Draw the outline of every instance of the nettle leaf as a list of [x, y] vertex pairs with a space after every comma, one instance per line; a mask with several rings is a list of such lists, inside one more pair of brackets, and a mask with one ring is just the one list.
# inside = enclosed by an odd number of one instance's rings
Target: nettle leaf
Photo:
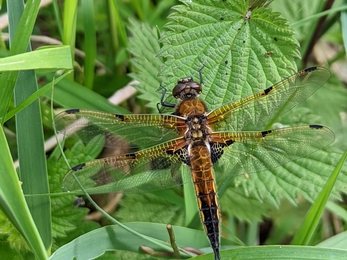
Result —
[[169, 17], [171, 21], [165, 26], [170, 30], [163, 37], [161, 41], [163, 47], [159, 54], [167, 59], [160, 72], [165, 78], [163, 86], [174, 86], [178, 78], [190, 76], [198, 80], [198, 70], [202, 68], [203, 84], [203, 92], [201, 96], [212, 110], [222, 104], [245, 97], [262, 90], [296, 71], [294, 59], [299, 57], [298, 42], [293, 36], [294, 32], [288, 25], [286, 20], [280, 18], [279, 13], [275, 13], [265, 7], [249, 7], [249, 1], [214, 1], [202, 0], [189, 2], [183, 1], [184, 5], [178, 5], [173, 8], [175, 12]]
[[[221, 205], [223, 213], [251, 221], [259, 220], [262, 214], [267, 216], [266, 210], [274, 207], [279, 207], [280, 201], [284, 198], [288, 199], [291, 203], [296, 204], [298, 194], [300, 194], [310, 201], [313, 201], [318, 195], [334, 168], [341, 153], [335, 152], [331, 148], [327, 148], [309, 155], [305, 158], [299, 159], [285, 164], [272, 170], [254, 174], [237, 176], [226, 191], [221, 200]], [[346, 171], [342, 173], [336, 183], [332, 196], [339, 199], [339, 191], [344, 190], [347, 179]]]
[[[218, 107], [227, 102], [234, 101], [260, 91], [296, 72], [295, 58], [299, 58], [298, 42], [294, 37], [294, 32], [280, 15], [265, 7], [269, 1], [256, 1], [257, 6], [250, 6], [248, 1], [221, 1], [197, 0], [195, 1], [182, 1], [181, 5], [173, 7], [174, 12], [170, 16], [170, 21], [165, 27], [169, 30], [164, 33], [160, 41], [162, 45], [158, 55], [166, 61], [161, 67], [159, 74], [163, 79], [162, 85], [169, 90], [173, 88], [178, 79], [189, 76], [199, 79], [199, 70], [202, 70], [203, 84], [203, 92], [201, 97], [207, 104], [210, 110]], [[340, 152], [334, 153], [327, 148], [303, 158], [268, 171], [249, 175], [245, 173], [239, 175], [233, 179], [221, 200], [222, 211], [228, 214], [233, 214], [242, 219], [255, 220], [260, 219], [270, 208], [277, 207], [283, 197], [295, 204], [298, 192], [302, 194], [308, 199], [313, 200], [320, 191], [340, 156]], [[155, 33], [148, 28], [140, 27], [135, 30], [141, 37], [137, 39], [138, 35], [134, 36], [138, 49], [145, 44], [146, 55], [138, 53], [134, 63], [141, 72], [136, 74], [138, 80], [145, 80], [140, 91], [154, 95], [157, 87], [149, 80], [153, 78], [159, 80], [154, 71], [163, 62], [153, 55], [154, 49], [148, 47], [147, 40], [154, 46]], [[312, 114], [310, 110], [304, 107], [293, 109], [278, 118], [274, 128], [304, 124], [315, 124], [326, 121], [319, 116]], [[341, 190], [347, 176], [342, 174], [336, 185], [337, 190]], [[158, 98], [151, 102], [151, 105], [160, 101], [160, 96]], [[156, 66], [150, 66], [151, 59], [155, 62]], [[151, 35], [146, 41], [142, 38]], [[320, 114], [319, 106], [315, 113]], [[147, 84], [146, 79], [153, 84]]]
[[184, 212], [181, 207], [168, 202], [168, 201], [153, 194], [147, 193], [149, 194], [130, 194], [125, 196], [120, 203], [120, 207], [117, 213], [116, 218], [122, 222], [149, 221], [155, 223], [161, 223], [175, 225], [184, 225]]
[[163, 63], [162, 59], [156, 56], [160, 48], [158, 41], [158, 35], [156, 29], [150, 28], [148, 24], [141, 24], [132, 20], [129, 29], [132, 35], [132, 36], [129, 40], [129, 44], [128, 51], [135, 57], [131, 59], [132, 65], [139, 71], [136, 73], [131, 73], [130, 76], [140, 82], [139, 85], [134, 85], [141, 93], [139, 97], [150, 102], [146, 105], [154, 108], [160, 99], [160, 93], [158, 90], [160, 85], [161, 79], [158, 75], [158, 72]]
[[[95, 224], [91, 225], [86, 222], [81, 223], [89, 210], [85, 208], [75, 208], [74, 203], [76, 196], [66, 193], [61, 196], [51, 196], [52, 224], [52, 235], [55, 242], [53, 246], [53, 250], [57, 248], [57, 244], [63, 244], [68, 241], [77, 236], [77, 234], [67, 235], [77, 228], [76, 223], [77, 223], [79, 231], [84, 229], [88, 231], [97, 227], [99, 225]], [[102, 146], [98, 144], [99, 139], [96, 138], [86, 145], [81, 142], [77, 142], [71, 149], [65, 152], [65, 155], [68, 159], [69, 163], [73, 166], [93, 159], [100, 153]], [[58, 158], [52, 157], [48, 161], [48, 166], [50, 189], [51, 193], [58, 193], [63, 192], [62, 187], [62, 180], [69, 169], [62, 157]], [[67, 241], [63, 242], [65, 238]]]

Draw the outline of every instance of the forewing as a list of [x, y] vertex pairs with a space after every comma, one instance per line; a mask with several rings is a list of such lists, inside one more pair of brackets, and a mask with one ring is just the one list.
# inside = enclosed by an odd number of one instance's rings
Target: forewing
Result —
[[131, 147], [135, 147], [138, 149], [148, 148], [161, 142], [165, 142], [178, 137], [178, 130], [180, 126], [184, 127], [184, 119], [173, 115], [125, 115], [121, 115], [88, 110], [73, 109], [64, 111], [58, 114], [55, 118], [55, 125], [57, 130], [66, 136], [75, 135], [84, 142], [88, 143], [93, 137], [101, 135], [105, 138], [105, 147], [117, 147], [121, 146], [125, 143]]
[[93, 194], [115, 192], [125, 192], [129, 193], [148, 192], [167, 188], [179, 185], [183, 182], [178, 171], [182, 163], [181, 159], [178, 155], [169, 152], [178, 147], [182, 147], [184, 143], [183, 138], [179, 138], [160, 145], [134, 153], [124, 155], [115, 157], [110, 157], [96, 160], [78, 165], [72, 168], [66, 175], [63, 180], [63, 187], [66, 191], [73, 192], [80, 192], [80, 188], [79, 183], [86, 189], [88, 193]]
[[246, 174], [259, 173], [266, 170], [270, 170], [274, 168], [296, 159], [303, 158], [310, 154], [327, 146], [334, 141], [334, 134], [329, 128], [318, 125], [307, 125], [295, 127], [285, 128], [260, 132], [220, 132], [212, 134], [212, 140], [217, 142], [216, 146], [212, 146], [212, 151], [220, 154], [223, 149], [222, 155], [215, 165], [221, 170], [218, 174], [218, 181], [222, 181], [229, 177], [230, 181], [235, 175]]
[[301, 71], [272, 86], [261, 92], [238, 101], [229, 103], [209, 113], [208, 118], [209, 123], [215, 131], [240, 131], [246, 128], [262, 127], [280, 114], [288, 111], [305, 100], [324, 84], [330, 76], [330, 72], [325, 67], [312, 67]]

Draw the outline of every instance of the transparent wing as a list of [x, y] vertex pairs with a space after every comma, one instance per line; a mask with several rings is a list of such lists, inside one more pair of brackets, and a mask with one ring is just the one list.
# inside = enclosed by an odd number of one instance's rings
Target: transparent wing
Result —
[[63, 188], [68, 191], [72, 192], [76, 191], [80, 192], [80, 188], [79, 183], [91, 194], [115, 192], [124, 192], [131, 193], [146, 192], [168, 188], [182, 184], [181, 177], [178, 170], [182, 164], [181, 160], [182, 154], [176, 154], [168, 152], [181, 147], [185, 144], [183, 137], [167, 142], [157, 146], [134, 153], [114, 157], [110, 157], [96, 160], [81, 164], [74, 167], [67, 173], [63, 180]]
[[[260, 132], [220, 132], [212, 134], [212, 139], [215, 143], [211, 148], [213, 154], [222, 155], [215, 165], [221, 170], [218, 174], [217, 178], [219, 182], [223, 182], [227, 178], [231, 180], [235, 175], [246, 174], [259, 173], [263, 171], [272, 169], [293, 160], [306, 157], [308, 155], [329, 145], [334, 141], [334, 134], [329, 128], [318, 125], [307, 125], [295, 127], [285, 128]], [[229, 171], [233, 168], [233, 172]]]
[[238, 101], [226, 104], [209, 113], [208, 118], [209, 123], [215, 131], [240, 131], [248, 127], [262, 127], [280, 114], [288, 111], [305, 100], [324, 84], [330, 76], [330, 72], [325, 67], [312, 67], [298, 72], [261, 92]]
[[[218, 132], [211, 135], [212, 140], [211, 152], [216, 161], [216, 165], [219, 170], [216, 175], [218, 183], [222, 183], [226, 180], [231, 181], [236, 175], [258, 173], [259, 175], [263, 171], [272, 169], [293, 160], [304, 157], [334, 142], [334, 134], [330, 129], [317, 125], [308, 125], [260, 132]], [[183, 138], [179, 138], [160, 145], [134, 153], [120, 156], [101, 159], [82, 164], [74, 167], [68, 172], [63, 181], [63, 188], [68, 191], [80, 191], [77, 179], [90, 194], [114, 192], [122, 192], [135, 193], [152, 191], [176, 186], [182, 184], [182, 180], [178, 170], [188, 155], [187, 149]], [[180, 150], [179, 154], [171, 152]]]
[[93, 137], [101, 135], [105, 138], [105, 147], [119, 147], [126, 141], [127, 144], [138, 149], [145, 148], [173, 139], [177, 138], [179, 129], [185, 127], [184, 119], [173, 115], [121, 115], [87, 110], [73, 109], [60, 112], [55, 118], [55, 125], [57, 130], [66, 136], [77, 135], [83, 142], [88, 143]]

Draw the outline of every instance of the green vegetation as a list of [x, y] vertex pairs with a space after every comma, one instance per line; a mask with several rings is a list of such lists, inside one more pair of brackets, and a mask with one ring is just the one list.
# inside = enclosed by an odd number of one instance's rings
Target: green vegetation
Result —
[[[219, 192], [222, 215], [221, 259], [313, 259], [346, 259], [347, 219], [346, 196], [347, 171], [343, 164], [347, 151], [346, 125], [347, 91], [342, 82], [346, 81], [344, 69], [346, 65], [347, 1], [310, 1], [228, 0], [222, 1], [200, 0], [164, 0], [53, 1], [45, 7], [39, 7], [40, 0], [27, 1], [25, 8], [22, 0], [11, 0], [4, 4], [0, 13], [9, 15], [9, 30], [4, 25], [0, 47], [0, 118], [3, 125], [0, 135], [0, 238], [0, 254], [5, 259], [91, 259], [151, 259], [165, 257], [174, 258], [165, 224], [171, 224], [179, 249], [195, 248], [206, 253], [212, 252], [202, 228], [192, 187], [188, 185], [146, 194], [98, 195], [92, 198], [113, 217], [104, 217], [88, 202], [87, 207], [74, 207], [75, 196], [61, 189], [62, 180], [69, 168], [64, 159], [72, 166], [97, 158], [102, 151], [107, 156], [112, 156], [95, 138], [88, 143], [66, 139], [63, 156], [57, 144], [44, 146], [44, 140], [55, 140], [51, 117], [63, 109], [82, 108], [123, 114], [130, 113], [158, 113], [156, 106], [161, 97], [160, 85], [171, 91], [178, 79], [189, 76], [198, 79], [202, 67], [203, 91], [201, 96], [210, 110], [223, 104], [258, 92], [306, 67], [320, 65], [328, 68], [332, 72], [329, 81], [316, 93], [301, 105], [263, 125], [254, 126], [257, 130], [307, 124], [322, 124], [334, 130], [336, 140], [333, 145], [302, 158], [259, 174], [239, 174], [227, 183], [221, 183]], [[196, 255], [188, 250], [179, 252], [182, 259]], [[108, 99], [118, 90], [122, 91], [111, 105]], [[213, 259], [212, 254], [205, 254], [195, 259]], [[13, 161], [20, 166], [16, 173]], [[28, 47], [29, 37], [32, 44]]]

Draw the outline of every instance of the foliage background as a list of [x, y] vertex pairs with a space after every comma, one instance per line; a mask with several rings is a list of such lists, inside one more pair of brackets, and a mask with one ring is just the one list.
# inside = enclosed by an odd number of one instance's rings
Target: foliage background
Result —
[[[235, 1], [232, 10], [223, 9], [223, 2], [209, 1], [135, 1], [88, 1], [53, 1], [39, 9], [32, 37], [33, 50], [42, 45], [55, 44], [59, 41], [70, 46], [73, 59], [74, 72], [56, 84], [54, 92], [54, 113], [70, 108], [83, 108], [101, 110], [114, 113], [156, 113], [156, 105], [161, 95], [158, 89], [161, 82], [170, 89], [179, 78], [190, 76], [198, 78], [197, 72], [203, 63], [204, 90], [202, 97], [211, 109], [230, 100], [235, 100], [259, 91], [302, 68], [320, 63], [333, 72], [330, 81], [302, 105], [277, 120], [285, 125], [297, 125], [311, 123], [319, 123], [329, 126], [336, 133], [336, 141], [333, 147], [309, 156], [310, 160], [299, 160], [264, 174], [271, 177], [265, 179], [252, 175], [248, 181], [243, 175], [234, 180], [221, 199], [223, 214], [223, 237], [229, 239], [221, 242], [227, 246], [267, 244], [289, 244], [301, 224], [310, 205], [314, 201], [347, 145], [345, 136], [347, 93], [342, 83], [346, 81], [346, 64], [343, 38], [346, 27], [344, 20], [345, 14], [340, 12], [346, 5], [344, 1], [274, 1], [269, 6], [275, 13], [256, 5], [263, 1], [254, 1], [250, 22], [243, 16], [251, 4], [244, 1]], [[122, 222], [137, 222], [150, 228], [149, 222], [186, 226], [195, 231], [202, 228], [193, 201], [185, 196], [181, 189], [150, 194], [126, 195], [120, 199], [118, 195], [112, 195], [95, 197], [99, 204], [104, 205], [115, 218]], [[83, 208], [74, 208], [74, 195], [51, 196], [51, 234], [53, 240], [47, 251], [53, 251], [82, 234], [109, 223], [97, 213]], [[334, 195], [339, 201], [329, 203], [310, 245], [314, 245], [345, 230], [347, 217], [344, 194], [340, 198], [338, 191], [347, 191], [345, 170], [336, 184]], [[6, 217], [1, 218], [1, 234], [5, 243], [0, 247], [0, 251], [9, 252], [9, 256], [27, 259], [32, 256], [24, 239], [8, 222]], [[47, 151], [47, 163], [50, 194], [62, 192], [60, 182], [68, 169], [61, 157], [59, 150]], [[66, 156], [72, 166], [98, 157], [102, 147], [95, 144], [67, 143]], [[53, 135], [51, 116], [51, 93], [47, 92], [39, 99], [45, 140]], [[17, 148], [15, 119], [9, 119], [4, 126], [13, 160], [17, 160]], [[36, 71], [39, 84], [43, 85], [52, 80], [55, 74], [46, 71]], [[1, 45], [1, 57], [8, 57], [8, 42], [2, 40]], [[119, 90], [124, 90], [131, 93], [120, 92], [114, 97], [116, 106], [110, 104], [107, 99]], [[118, 258], [134, 257], [139, 258], [139, 254], [126, 255], [121, 251], [116, 251]], [[209, 244], [204, 240], [197, 247], [209, 251]], [[187, 230], [176, 233], [177, 240], [189, 234]], [[325, 9], [330, 15], [325, 18], [316, 17]], [[114, 252], [109, 252], [100, 258], [114, 257]], [[2, 15], [7, 13], [7, 5], [3, 2]], [[121, 243], [131, 244], [133, 240], [125, 238]], [[6, 39], [6, 26], [3, 24], [3, 40]], [[120, 246], [116, 249], [131, 251], [135, 250]], [[287, 178], [292, 173], [298, 172], [296, 178]], [[111, 156], [110, 151], [104, 151], [102, 156]], [[262, 21], [275, 21], [271, 26]], [[135, 95], [133, 87], [138, 91]]]

